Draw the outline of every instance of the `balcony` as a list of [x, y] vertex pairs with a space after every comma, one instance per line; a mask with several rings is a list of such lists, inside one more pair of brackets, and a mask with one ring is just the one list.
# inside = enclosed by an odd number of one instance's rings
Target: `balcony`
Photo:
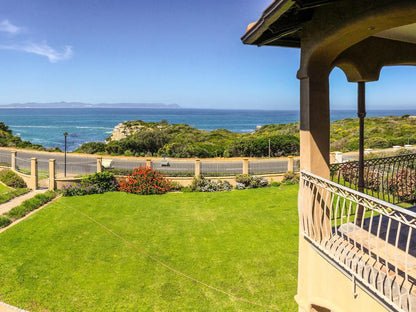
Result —
[[[403, 167], [396, 165], [388, 166], [395, 161], [390, 159], [384, 160], [383, 166], [390, 169], [383, 171], [376, 171], [380, 183], [374, 188], [369, 183], [370, 169], [369, 162], [366, 167], [367, 175], [366, 194], [354, 190], [355, 185], [354, 176], [351, 171], [348, 179], [348, 170], [344, 169], [343, 174], [337, 173], [334, 167], [331, 168], [332, 177], [336, 182], [328, 180], [305, 171], [301, 171], [301, 180], [299, 198], [300, 231], [313, 248], [352, 280], [354, 285], [358, 285], [382, 304], [387, 310], [396, 311], [416, 311], [416, 209], [412, 207], [406, 209], [390, 203], [382, 199], [388, 199], [396, 202], [410, 199], [408, 194], [413, 194], [414, 189], [406, 193], [405, 183], [390, 183], [394, 175], [402, 171]], [[339, 165], [337, 170], [344, 166], [353, 167], [352, 163]], [[348, 183], [348, 187], [335, 182]], [[371, 163], [383, 163], [380, 159]]]

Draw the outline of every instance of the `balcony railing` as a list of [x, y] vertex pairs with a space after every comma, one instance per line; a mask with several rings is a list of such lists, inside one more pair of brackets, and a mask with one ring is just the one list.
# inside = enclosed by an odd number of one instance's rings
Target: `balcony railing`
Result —
[[403, 311], [416, 311], [416, 213], [346, 187], [307, 172], [302, 171], [299, 199], [299, 205], [300, 227], [306, 239], [319, 251], [354, 279], [358, 281], [388, 307], [392, 310]]
[[[416, 154], [404, 155], [364, 160], [364, 177], [366, 193], [383, 200], [391, 203], [410, 202], [416, 200]], [[351, 161], [351, 162], [332, 164], [330, 166], [331, 180], [357, 190], [358, 186], [358, 161]]]

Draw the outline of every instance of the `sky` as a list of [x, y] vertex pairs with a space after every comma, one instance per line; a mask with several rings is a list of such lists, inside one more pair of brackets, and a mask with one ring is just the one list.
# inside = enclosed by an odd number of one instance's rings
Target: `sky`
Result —
[[[244, 33], [248, 24], [258, 19], [272, 0], [229, 0], [213, 1], [191, 0], [78, 0], [65, 1], [46, 0], [3, 0], [0, 15], [0, 104], [35, 102], [136, 103], [155, 103], [176, 104], [188, 108], [265, 109], [297, 110], [299, 106], [299, 82], [296, 78], [300, 58], [298, 49], [269, 47], [259, 47], [243, 45], [240, 38]], [[416, 69], [412, 67], [383, 68], [380, 81], [367, 84], [367, 109], [404, 109], [414, 107], [416, 92]], [[356, 85], [347, 82], [341, 70], [335, 68], [330, 77], [331, 109], [356, 109]]]

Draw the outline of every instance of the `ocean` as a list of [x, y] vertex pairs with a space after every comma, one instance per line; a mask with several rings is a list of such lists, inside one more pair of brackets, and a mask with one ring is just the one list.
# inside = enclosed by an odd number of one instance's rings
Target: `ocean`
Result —
[[[0, 118], [13, 132], [24, 140], [47, 147], [55, 147], [64, 148], [64, 132], [68, 132], [67, 143], [68, 150], [72, 151], [84, 143], [94, 141], [104, 142], [106, 138], [110, 136], [114, 127], [118, 124], [125, 121], [138, 120], [158, 122], [166, 118], [170, 124], [185, 123], [200, 129], [209, 131], [223, 128], [235, 132], [246, 133], [254, 131], [258, 125], [272, 124], [291, 123], [299, 121], [299, 111], [255, 110], [229, 110], [207, 109], [156, 109], [134, 108], [59, 108], [55, 109], [47, 108], [38, 109], [34, 108], [1, 108], [0, 113]], [[379, 111], [368, 111], [367, 116], [372, 117], [387, 116], [391, 115], [396, 116], [407, 114], [416, 115], [416, 111], [399, 111], [381, 110]], [[331, 111], [331, 121], [347, 118], [356, 118], [356, 111]]]

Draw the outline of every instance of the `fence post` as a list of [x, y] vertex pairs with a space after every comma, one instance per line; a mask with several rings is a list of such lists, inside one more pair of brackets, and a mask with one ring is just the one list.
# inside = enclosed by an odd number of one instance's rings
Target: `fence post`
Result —
[[287, 170], [288, 172], [290, 171], [294, 171], [294, 160], [293, 156], [288, 156], [288, 166]]
[[29, 187], [30, 188], [34, 190], [38, 189], [37, 188], [38, 182], [38, 168], [37, 159], [35, 158], [31, 158], [31, 171]]
[[102, 157], [97, 157], [97, 172], [102, 172]]
[[55, 190], [55, 159], [49, 159], [49, 190]]
[[199, 159], [196, 159], [195, 162], [195, 176], [197, 177], [199, 176], [201, 171], [200, 172], [200, 168], [201, 164]]
[[11, 169], [14, 171], [16, 171], [16, 153], [17, 153], [16, 151], [12, 151], [11, 154]]
[[248, 174], [249, 172], [249, 161], [246, 157], [246, 159], [243, 159], [243, 174]]
[[146, 160], [146, 167], [148, 168], [152, 168], [152, 163], [150, 158], [149, 158], [147, 159]]

